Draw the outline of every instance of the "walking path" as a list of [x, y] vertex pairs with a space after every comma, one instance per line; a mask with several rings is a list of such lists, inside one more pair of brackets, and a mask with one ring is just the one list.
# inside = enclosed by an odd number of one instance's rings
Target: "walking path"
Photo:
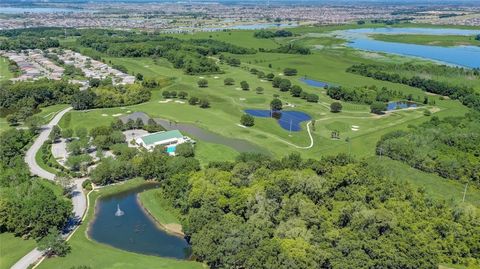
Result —
[[[25, 160], [32, 174], [52, 181], [55, 180], [55, 175], [45, 170], [39, 166], [35, 159], [35, 156], [40, 149], [44, 142], [48, 140], [49, 135], [53, 127], [58, 124], [60, 120], [66, 113], [73, 108], [69, 107], [58, 113], [47, 125], [43, 126], [39, 135], [33, 144], [26, 153]], [[72, 191], [73, 217], [71, 221], [71, 226], [65, 237], [80, 223], [87, 207], [86, 197], [82, 189], [82, 183], [87, 178], [78, 178], [80, 179], [75, 179]], [[12, 266], [11, 269], [27, 269], [31, 265], [43, 257], [43, 253], [36, 248], [35, 248], [23, 257]]]

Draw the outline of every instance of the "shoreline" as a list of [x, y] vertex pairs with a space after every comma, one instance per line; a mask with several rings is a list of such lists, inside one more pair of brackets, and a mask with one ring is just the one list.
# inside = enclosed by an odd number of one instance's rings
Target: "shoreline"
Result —
[[[169, 224], [167, 224], [163, 223], [156, 219], [150, 211], [144, 206], [139, 197], [139, 194], [141, 193], [137, 193], [136, 196], [136, 200], [139, 206], [145, 213], [148, 217], [152, 219], [157, 226], [166, 232], [170, 234], [181, 238], [184, 239], [185, 235], [182, 231], [178, 231], [178, 230], [168, 227]], [[182, 226], [179, 223], [180, 227]]]

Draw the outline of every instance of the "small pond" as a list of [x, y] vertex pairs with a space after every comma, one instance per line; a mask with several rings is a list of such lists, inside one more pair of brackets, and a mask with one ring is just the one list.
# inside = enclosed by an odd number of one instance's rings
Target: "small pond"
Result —
[[157, 223], [142, 209], [137, 200], [137, 194], [147, 189], [156, 188], [155, 184], [150, 183], [127, 191], [99, 198], [97, 201], [95, 210], [96, 216], [89, 228], [89, 236], [96, 241], [103, 243], [128, 251], [151, 255], [181, 259], [187, 259], [190, 255], [190, 248], [188, 243], [182, 238], [170, 234], [159, 228]]
[[276, 118], [280, 126], [284, 129], [290, 131], [300, 131], [302, 122], [310, 120], [312, 118], [308, 114], [298, 111], [281, 111], [261, 110], [249, 109], [244, 112], [255, 117], [270, 118]]
[[389, 102], [387, 105], [386, 111], [390, 111], [398, 109], [403, 109], [413, 107], [417, 107], [417, 104], [412, 102], [402, 101], [392, 101], [394, 102]]
[[314, 87], [324, 88], [330, 85], [324, 82], [311, 79], [305, 78], [300, 78], [300, 81], [307, 84], [308, 85]]

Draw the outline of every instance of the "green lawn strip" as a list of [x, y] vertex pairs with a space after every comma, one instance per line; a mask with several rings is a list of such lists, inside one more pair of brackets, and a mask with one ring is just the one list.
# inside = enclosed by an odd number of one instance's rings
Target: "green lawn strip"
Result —
[[163, 194], [162, 190], [158, 189], [152, 189], [140, 193], [138, 196], [142, 206], [153, 216], [156, 221], [163, 225], [168, 224], [181, 224], [179, 219], [177, 216], [179, 215], [175, 211], [171, 206], [169, 202], [163, 199]]
[[[392, 160], [387, 157], [370, 157], [368, 160], [378, 166], [378, 169], [386, 170], [386, 175], [393, 180], [404, 180], [416, 187], [425, 189], [427, 195], [435, 199], [450, 201], [453, 203], [458, 203], [462, 202], [465, 185], [459, 181], [443, 178], [435, 174], [423, 172], [413, 168], [408, 165], [396, 160]], [[465, 201], [474, 205], [480, 208], [480, 190], [470, 184], [467, 189]]]
[[201, 163], [204, 166], [211, 162], [216, 161], [233, 161], [239, 153], [233, 149], [227, 146], [219, 144], [205, 142], [203, 141], [197, 141], [197, 144], [195, 146], [195, 156]]
[[88, 238], [87, 234], [88, 224], [92, 221], [94, 216], [95, 202], [100, 196], [116, 193], [134, 188], [146, 182], [140, 179], [133, 179], [118, 185], [108, 186], [90, 194], [90, 202], [86, 218], [72, 237], [69, 242], [73, 250], [65, 257], [58, 257], [47, 259], [37, 268], [59, 268], [63, 269], [81, 265], [85, 265], [97, 269], [111, 268], [134, 269], [142, 268], [187, 269], [204, 268], [202, 264], [197, 262], [172, 259], [134, 253], [115, 248], [108, 245], [96, 242]]
[[36, 116], [40, 117], [42, 120], [42, 124], [46, 124], [52, 120], [57, 113], [70, 106], [69, 104], [56, 104], [58, 105], [53, 105], [41, 108], [41, 112], [37, 113]]
[[[35, 156], [35, 159], [38, 165], [43, 169], [51, 173], [56, 174], [59, 172], [55, 168], [51, 167], [46, 163], [45, 163], [43, 159], [44, 153], [42, 149], [38, 150]], [[48, 147], [50, 151], [51, 149], [51, 145], [49, 145]], [[54, 161], [56, 161], [55, 159]]]
[[8, 80], [14, 76], [14, 75], [9, 69], [9, 63], [8, 59], [4, 57], [0, 57], [0, 81], [4, 81]]
[[475, 36], [449, 35], [422, 35], [404, 34], [394, 35], [380, 34], [371, 35], [372, 38], [377, 40], [389, 42], [395, 42], [404, 43], [425, 45], [444, 46], [456, 46], [465, 45], [480, 46], [480, 41], [475, 40]]
[[15, 237], [12, 233], [0, 233], [0, 269], [7, 269], [14, 265], [18, 260], [36, 247], [35, 241], [31, 239], [25, 240], [19, 237]]

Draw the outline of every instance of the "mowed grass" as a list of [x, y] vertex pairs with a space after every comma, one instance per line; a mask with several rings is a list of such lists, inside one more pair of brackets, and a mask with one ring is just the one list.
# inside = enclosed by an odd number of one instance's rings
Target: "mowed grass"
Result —
[[4, 57], [0, 57], [0, 82], [8, 80], [13, 77], [14, 74], [11, 72], [10, 71], [8, 67], [9, 67], [9, 63], [8, 59]]
[[163, 197], [162, 190], [158, 189], [152, 189], [140, 193], [138, 196], [141, 203], [148, 211], [159, 223], [164, 224], [180, 224], [180, 219], [176, 216], [178, 215], [171, 206], [170, 202], [166, 201]]
[[388, 42], [394, 42], [416, 44], [424, 45], [441, 46], [459, 46], [463, 45], [480, 46], [480, 41], [475, 40], [475, 36], [449, 35], [410, 35], [412, 34], [396, 35], [376, 34], [370, 36], [375, 39]]
[[129, 269], [151, 268], [178, 269], [200, 269], [205, 267], [200, 263], [189, 261], [166, 258], [155, 256], [144, 255], [126, 251], [96, 242], [88, 238], [87, 233], [88, 225], [93, 219], [94, 215], [95, 201], [101, 196], [116, 193], [133, 188], [145, 183], [145, 181], [140, 179], [133, 179], [118, 185], [105, 187], [100, 190], [91, 193], [87, 216], [85, 220], [72, 237], [69, 242], [73, 250], [65, 257], [58, 257], [47, 259], [37, 268], [59, 269], [70, 268], [76, 266], [85, 265], [97, 269], [112, 269], [116, 268]]
[[12, 233], [0, 233], [0, 269], [8, 269], [16, 263], [19, 259], [32, 250], [37, 246], [34, 240], [25, 240], [19, 237], [15, 237]]

